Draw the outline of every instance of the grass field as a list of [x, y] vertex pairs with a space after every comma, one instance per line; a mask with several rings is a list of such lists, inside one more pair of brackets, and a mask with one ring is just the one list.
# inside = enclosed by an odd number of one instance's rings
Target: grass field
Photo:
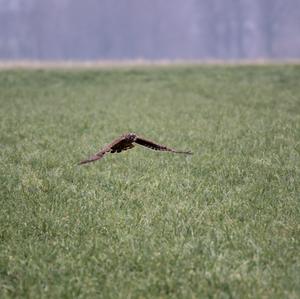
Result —
[[[300, 65], [276, 66], [190, 66], [79, 70], [0, 70], [1, 203], [0, 218], [0, 298], [296, 298], [300, 296]], [[175, 148], [194, 151], [193, 157], [154, 152], [140, 147], [121, 154], [108, 155], [102, 160], [86, 166], [76, 166], [77, 162], [96, 152], [99, 148], [128, 130]]]

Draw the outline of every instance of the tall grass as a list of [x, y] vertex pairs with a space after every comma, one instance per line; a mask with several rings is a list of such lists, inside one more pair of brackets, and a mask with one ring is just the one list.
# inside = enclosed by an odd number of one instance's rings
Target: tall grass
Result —
[[[1, 142], [0, 181], [1, 185], [0, 236], [0, 298], [300, 298], [300, 66], [291, 66], [187, 67], [136, 68], [107, 70], [6, 70], [0, 72], [0, 134]], [[187, 157], [151, 151], [140, 147], [121, 154], [108, 155], [102, 160], [90, 165], [76, 166], [79, 162], [122, 133], [132, 131], [174, 148], [193, 151], [195, 155]]]

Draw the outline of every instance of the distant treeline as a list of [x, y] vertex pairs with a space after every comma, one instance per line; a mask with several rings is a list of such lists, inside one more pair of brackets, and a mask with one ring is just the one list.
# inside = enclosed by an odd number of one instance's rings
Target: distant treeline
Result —
[[216, 59], [300, 58], [300, 0], [294, 0], [120, 0], [87, 0], [83, 1], [65, 0], [0, 0], [0, 59], [50, 59], [54, 60], [67, 59], [89, 60], [94, 59]]

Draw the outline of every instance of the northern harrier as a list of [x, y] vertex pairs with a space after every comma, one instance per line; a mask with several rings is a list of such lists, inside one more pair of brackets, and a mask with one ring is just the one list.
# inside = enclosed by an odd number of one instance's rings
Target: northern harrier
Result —
[[88, 163], [93, 162], [100, 159], [107, 153], [119, 153], [126, 150], [133, 148], [135, 145], [134, 143], [147, 147], [153, 150], [164, 151], [169, 151], [167, 152], [186, 154], [193, 154], [189, 151], [178, 151], [156, 143], [152, 141], [142, 138], [138, 136], [134, 133], [127, 133], [114, 140], [114, 141], [106, 146], [101, 150], [93, 156], [86, 160], [81, 161], [79, 164], [84, 164]]

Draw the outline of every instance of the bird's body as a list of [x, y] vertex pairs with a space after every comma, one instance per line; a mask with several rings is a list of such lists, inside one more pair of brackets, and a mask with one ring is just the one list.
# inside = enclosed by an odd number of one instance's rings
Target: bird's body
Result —
[[106, 146], [93, 156], [90, 158], [86, 160], [81, 161], [79, 164], [84, 164], [96, 161], [100, 159], [107, 153], [119, 153], [121, 152], [132, 148], [137, 144], [147, 147], [154, 150], [162, 151], [166, 151], [174, 153], [191, 154], [191, 152], [183, 151], [178, 151], [171, 148], [169, 148], [163, 145], [158, 144], [154, 142], [140, 137], [134, 133], [126, 133], [116, 139], [111, 143]]

